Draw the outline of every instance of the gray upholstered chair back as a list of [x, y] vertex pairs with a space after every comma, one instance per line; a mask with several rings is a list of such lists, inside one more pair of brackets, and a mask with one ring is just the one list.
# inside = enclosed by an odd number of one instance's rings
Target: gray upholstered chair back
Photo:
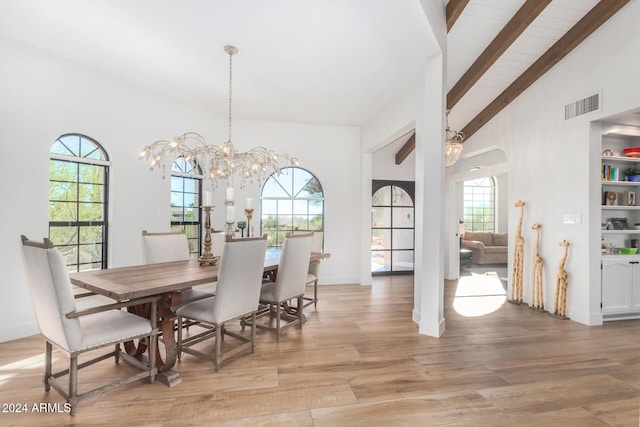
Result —
[[76, 310], [76, 306], [68, 273], [63, 257], [50, 240], [45, 238], [43, 243], [28, 241], [23, 235], [22, 255], [25, 273], [34, 309], [41, 332], [46, 337], [52, 342], [68, 351], [79, 347], [82, 339], [80, 323], [77, 318], [68, 319], [65, 315]]
[[323, 231], [307, 230], [296, 230], [291, 234], [297, 235], [302, 234], [306, 234], [313, 233], [313, 241], [312, 245], [311, 252], [318, 253], [323, 253], [323, 241], [324, 235]]
[[227, 241], [224, 247], [220, 262], [214, 309], [215, 323], [219, 323], [256, 310], [258, 305], [262, 280], [267, 242], [266, 235], [259, 238], [246, 238]]
[[306, 286], [313, 236], [309, 233], [305, 234], [288, 234], [284, 241], [282, 246], [276, 279], [276, 283], [275, 296], [277, 300], [282, 301], [303, 294]]
[[183, 232], [175, 233], [171, 232], [163, 233], [150, 233], [145, 230], [142, 233], [142, 240], [143, 264], [159, 263], [189, 260], [190, 256], [187, 235]]
[[323, 231], [313, 231], [313, 241], [311, 250], [312, 252], [321, 253], [323, 252]]
[[211, 232], [212, 249], [212, 253], [214, 257], [218, 257], [222, 255], [223, 249], [226, 241], [226, 237], [225, 232]]

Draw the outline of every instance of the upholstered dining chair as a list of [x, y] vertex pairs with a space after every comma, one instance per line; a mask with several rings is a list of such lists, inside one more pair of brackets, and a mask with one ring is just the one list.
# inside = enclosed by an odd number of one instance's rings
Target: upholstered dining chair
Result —
[[[147, 377], [153, 384], [157, 371], [155, 361], [157, 328], [151, 325], [156, 325], [156, 306], [157, 298], [145, 298], [123, 303], [108, 304], [83, 310], [77, 310], [69, 277], [63, 256], [46, 237], [43, 242], [33, 241], [22, 235], [22, 255], [25, 273], [39, 327], [45, 339], [45, 364], [44, 385], [47, 392], [53, 387], [70, 405], [70, 413], [75, 416], [76, 408], [80, 400], [106, 392], [113, 388]], [[78, 393], [77, 378], [78, 370], [106, 359], [113, 355], [117, 364], [121, 358], [142, 371], [86, 392]], [[120, 343], [145, 337], [149, 340], [151, 348], [149, 362], [144, 363], [120, 350]], [[52, 349], [53, 345], [69, 356], [69, 368], [58, 372], [52, 372]], [[145, 303], [152, 303], [151, 320], [121, 310], [120, 308]], [[79, 354], [108, 346], [114, 346], [114, 350], [110, 352], [78, 364]], [[66, 389], [58, 379], [68, 374], [68, 385]]]
[[[188, 319], [208, 327], [206, 331], [184, 338], [182, 329], [178, 329], [178, 359], [181, 360], [181, 353], [185, 352], [203, 358], [213, 360], [216, 372], [223, 361], [249, 349], [253, 353], [255, 349], [255, 329], [252, 325], [250, 339], [228, 330], [225, 326], [230, 321], [251, 317], [254, 324], [261, 287], [267, 241], [267, 235], [255, 238], [231, 239], [227, 240], [220, 260], [216, 293], [214, 297], [199, 300], [179, 307], [176, 311], [179, 320]], [[215, 349], [213, 354], [206, 354], [191, 347], [196, 344], [215, 336]], [[225, 335], [233, 337], [242, 343], [222, 354], [222, 340]]]
[[[142, 243], [143, 263], [147, 264], [168, 262], [190, 260], [190, 255], [187, 236], [184, 232], [149, 232], [143, 229], [142, 234]], [[181, 302], [177, 306], [183, 305], [201, 299], [213, 296], [213, 292], [209, 292], [204, 290], [191, 288], [181, 291]]]
[[[301, 328], [304, 321], [303, 307], [303, 298], [306, 286], [313, 237], [311, 233], [303, 234], [292, 234], [288, 233], [283, 243], [275, 281], [266, 281], [261, 288], [260, 297], [260, 302], [265, 308], [260, 310], [256, 317], [263, 317], [269, 315], [271, 321], [267, 325], [259, 323], [255, 324], [257, 328], [274, 332], [278, 343], [281, 332], [286, 328], [297, 325]], [[296, 299], [297, 303], [295, 307], [288, 305], [288, 301]], [[285, 303], [287, 304], [287, 312], [282, 308]], [[272, 326], [273, 317], [275, 317], [275, 326]], [[295, 311], [295, 316], [291, 313]]]
[[211, 233], [212, 247], [212, 252], [213, 256], [219, 259], [221, 257], [226, 240], [226, 235], [224, 231], [215, 231]]
[[[306, 285], [313, 285], [313, 297], [304, 296], [303, 299], [305, 301], [304, 307], [310, 306], [312, 304], [317, 308], [318, 294], [317, 290], [318, 286], [320, 260], [314, 262], [310, 262], [307, 277]], [[295, 230], [292, 234], [305, 234], [312, 233], [313, 235], [312, 247], [311, 252], [318, 253], [323, 253], [323, 231], [299, 230]]]

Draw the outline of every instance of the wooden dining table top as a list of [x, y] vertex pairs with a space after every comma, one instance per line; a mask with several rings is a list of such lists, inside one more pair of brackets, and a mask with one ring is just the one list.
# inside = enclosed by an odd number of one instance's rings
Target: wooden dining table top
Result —
[[[96, 293], [113, 299], [119, 302], [172, 292], [178, 292], [191, 287], [216, 281], [218, 276], [218, 265], [209, 265], [201, 266], [198, 260], [181, 261], [94, 270], [73, 273], [69, 275], [72, 284]], [[277, 271], [281, 250], [271, 249], [265, 253], [264, 272], [268, 273]], [[311, 253], [310, 263], [317, 262], [330, 256], [326, 253]]]

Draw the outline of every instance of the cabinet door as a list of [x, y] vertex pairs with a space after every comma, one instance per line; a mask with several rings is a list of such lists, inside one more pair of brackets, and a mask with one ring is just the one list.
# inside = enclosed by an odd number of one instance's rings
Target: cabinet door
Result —
[[640, 265], [638, 261], [634, 261], [632, 265], [632, 273], [633, 277], [632, 284], [632, 311], [636, 312], [640, 312]]
[[632, 311], [633, 285], [633, 265], [626, 261], [603, 261], [602, 278], [602, 314], [620, 313], [624, 313]]

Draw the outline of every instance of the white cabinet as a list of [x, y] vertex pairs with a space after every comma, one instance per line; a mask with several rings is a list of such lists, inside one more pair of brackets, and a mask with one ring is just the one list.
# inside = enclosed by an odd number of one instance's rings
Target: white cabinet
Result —
[[640, 317], [640, 257], [636, 256], [621, 256], [610, 256], [603, 258], [602, 265], [602, 306], [603, 320], [610, 320], [622, 318], [629, 318]]

